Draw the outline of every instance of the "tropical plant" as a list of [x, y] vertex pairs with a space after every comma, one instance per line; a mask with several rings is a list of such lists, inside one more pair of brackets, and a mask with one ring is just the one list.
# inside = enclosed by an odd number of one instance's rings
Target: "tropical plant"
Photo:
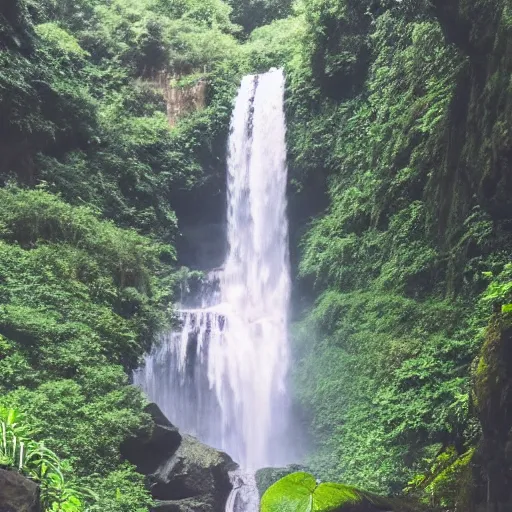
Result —
[[19, 424], [19, 413], [14, 409], [7, 408], [0, 406], [0, 427], [1, 431], [0, 448], [0, 467], [9, 468], [14, 468], [20, 471], [25, 469], [27, 457], [27, 446], [26, 446], [28, 431], [27, 427]]
[[71, 473], [71, 467], [63, 461], [51, 450], [46, 447], [43, 442], [34, 441], [30, 436], [32, 431], [25, 421], [24, 417], [18, 410], [0, 405], [0, 427], [1, 431], [0, 452], [0, 467], [18, 471], [39, 484], [40, 488], [41, 505], [44, 511], [61, 512], [79, 512], [83, 510], [83, 496], [94, 500], [95, 494], [89, 489], [83, 486], [78, 486], [69, 481], [66, 475]]
[[369, 505], [374, 510], [381, 510], [403, 512], [417, 510], [414, 506], [383, 498], [351, 486], [336, 483], [320, 482], [311, 474], [303, 472], [297, 472], [286, 476], [270, 486], [264, 494], [261, 501], [261, 512], [324, 512], [341, 511], [346, 507], [352, 510], [367, 510]]
[[485, 277], [491, 280], [481, 299], [484, 304], [496, 305], [500, 307], [503, 313], [508, 313], [512, 312], [512, 263], [506, 263], [501, 271], [498, 275], [494, 275], [490, 270], [483, 273]]

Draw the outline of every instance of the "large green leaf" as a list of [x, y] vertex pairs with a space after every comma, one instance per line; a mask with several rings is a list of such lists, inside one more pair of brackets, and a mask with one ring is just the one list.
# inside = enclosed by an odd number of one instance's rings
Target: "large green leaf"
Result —
[[314, 477], [307, 473], [299, 472], [288, 475], [271, 486], [263, 496], [261, 504], [261, 512], [330, 512], [340, 508], [343, 504], [352, 504], [360, 502], [362, 498], [361, 493], [354, 488], [340, 484], [326, 483], [318, 485]]
[[271, 486], [262, 497], [261, 506], [261, 512], [312, 512], [313, 494], [317, 485], [315, 478], [310, 474], [303, 472], [298, 472], [286, 476]]
[[362, 496], [360, 492], [349, 486], [333, 483], [322, 483], [314, 490], [313, 497], [313, 512], [326, 512], [334, 510], [345, 504], [354, 504], [362, 501]]

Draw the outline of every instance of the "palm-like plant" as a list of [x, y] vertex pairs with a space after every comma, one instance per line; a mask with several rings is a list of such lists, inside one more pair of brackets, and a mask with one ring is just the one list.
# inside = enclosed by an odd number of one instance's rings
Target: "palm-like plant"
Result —
[[7, 409], [0, 406], [0, 429], [1, 433], [0, 446], [0, 467], [15, 468], [21, 471], [23, 469], [26, 456], [26, 445], [29, 432], [27, 427], [19, 422], [20, 415], [15, 409]]
[[53, 451], [46, 447], [43, 442], [37, 442], [31, 439], [31, 431], [24, 421], [22, 416], [16, 409], [6, 408], [0, 405], [0, 467], [16, 470], [39, 483], [41, 490], [41, 499], [43, 510], [54, 512], [80, 512], [84, 509], [83, 499], [86, 495], [95, 500], [95, 495], [88, 489], [73, 486], [64, 476], [66, 466]]

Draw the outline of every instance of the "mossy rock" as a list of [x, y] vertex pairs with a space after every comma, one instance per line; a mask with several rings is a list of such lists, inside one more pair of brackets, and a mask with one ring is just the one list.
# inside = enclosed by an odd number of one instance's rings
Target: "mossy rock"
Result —
[[192, 498], [187, 498], [179, 500], [157, 501], [155, 505], [152, 508], [152, 512], [216, 512], [223, 509], [216, 508], [209, 495], [204, 496], [199, 496]]
[[478, 510], [478, 504], [491, 503], [498, 512], [511, 510], [512, 496], [511, 488], [512, 480], [512, 455], [511, 444], [512, 418], [512, 317], [510, 313], [502, 314], [496, 313], [490, 321], [474, 377], [473, 398], [482, 429], [482, 436], [472, 461], [474, 465], [473, 478], [473, 502], [477, 504], [474, 509]]
[[429, 471], [415, 477], [406, 491], [409, 495], [416, 496], [421, 503], [427, 506], [444, 509], [469, 511], [472, 498], [473, 479], [472, 474], [472, 460], [476, 449], [472, 448], [462, 455], [458, 454], [454, 446], [450, 446], [439, 454], [434, 460]]
[[37, 484], [15, 471], [8, 471], [0, 468], [0, 512], [40, 512], [39, 488]]
[[[228, 473], [238, 467], [228, 455], [201, 443], [193, 437], [186, 435], [182, 437], [182, 442], [175, 454], [150, 477], [152, 482], [151, 491], [154, 498], [163, 501], [202, 497], [203, 508], [196, 510], [202, 510], [207, 504], [211, 504], [215, 510], [222, 510], [232, 487]], [[186, 510], [184, 503], [180, 505], [182, 510]]]
[[175, 453], [182, 441], [182, 437], [177, 428], [173, 426], [156, 404], [150, 403], [145, 408], [145, 412], [151, 416], [151, 427], [149, 431], [144, 430], [138, 433], [135, 437], [127, 439], [121, 446], [121, 452], [126, 459], [136, 466], [137, 471], [145, 475], [149, 475], [153, 473]]
[[156, 404], [149, 404], [145, 410], [151, 417], [153, 425], [149, 432], [144, 431], [134, 438], [127, 440], [122, 447], [123, 456], [136, 465], [138, 471], [147, 476], [152, 496], [157, 502], [152, 510], [160, 512], [214, 512], [223, 510], [232, 486], [229, 475], [237, 466], [228, 455], [204, 444], [191, 436], [181, 434], [169, 421]]
[[512, 405], [512, 315], [506, 315], [495, 315], [491, 320], [486, 335], [474, 377], [474, 388], [473, 395], [484, 433], [499, 432], [505, 438], [512, 427], [512, 408], [504, 407], [507, 403]]

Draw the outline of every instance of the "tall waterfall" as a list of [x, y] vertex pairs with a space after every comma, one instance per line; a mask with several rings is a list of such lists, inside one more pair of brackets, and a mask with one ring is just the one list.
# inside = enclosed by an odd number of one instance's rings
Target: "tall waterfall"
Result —
[[265, 74], [245, 77], [241, 83], [232, 117], [228, 159], [228, 189], [227, 234], [229, 249], [223, 269], [211, 272], [199, 305], [183, 305], [179, 312], [182, 327], [169, 333], [158, 347], [147, 357], [145, 366], [136, 373], [135, 380], [177, 426], [208, 444], [225, 451], [246, 470], [288, 463], [285, 431], [287, 416], [286, 379], [289, 355], [287, 329], [290, 288], [286, 194], [287, 177], [285, 135], [285, 119], [283, 110], [284, 78], [282, 71], [273, 70]]

